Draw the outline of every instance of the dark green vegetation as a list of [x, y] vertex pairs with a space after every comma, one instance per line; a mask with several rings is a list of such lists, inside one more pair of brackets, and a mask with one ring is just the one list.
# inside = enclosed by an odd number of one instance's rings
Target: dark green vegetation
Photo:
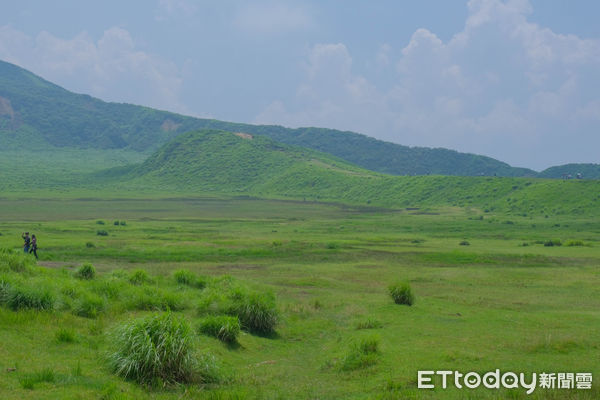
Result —
[[558, 166], [551, 167], [543, 171], [538, 174], [539, 177], [560, 179], [566, 177], [572, 179], [576, 179], [578, 174], [581, 174], [581, 178], [586, 179], [600, 179], [600, 164], [567, 164]]
[[399, 282], [392, 284], [388, 287], [389, 293], [395, 303], [398, 304], [411, 306], [415, 300], [414, 295], [410, 286], [409, 282]]
[[534, 178], [462, 177], [423, 176], [419, 177], [398, 177], [376, 173], [355, 167], [331, 156], [302, 148], [284, 145], [263, 137], [245, 138], [232, 133], [213, 130], [202, 130], [181, 135], [162, 147], [139, 166], [102, 172], [98, 179], [107, 179], [107, 184], [141, 189], [152, 187], [165, 191], [240, 194], [262, 197], [274, 197], [324, 201], [341, 201], [352, 204], [399, 208], [446, 207], [474, 207], [486, 212], [501, 211], [509, 214], [526, 216], [531, 215], [584, 214], [595, 213], [600, 204], [600, 180], [542, 180]]
[[[129, 104], [107, 103], [86, 95], [72, 93], [12, 64], [0, 61], [0, 148], [46, 150], [51, 146], [67, 151], [74, 148], [95, 149], [123, 149], [144, 154], [183, 132], [205, 128], [267, 136], [279, 142], [300, 146], [328, 153], [370, 170], [397, 175], [433, 174], [460, 175], [535, 176], [535, 171], [522, 168], [514, 168], [503, 162], [484, 156], [462, 153], [446, 149], [414, 148], [377, 140], [357, 133], [318, 128], [289, 129], [279, 126], [260, 126], [194, 118]], [[112, 152], [105, 152], [107, 158], [112, 158]]]
[[[592, 391], [551, 391], [540, 389], [528, 397], [523, 390], [417, 390], [417, 370], [434, 368], [464, 371], [591, 372], [598, 376], [600, 304], [600, 221], [597, 215], [522, 216], [468, 209], [393, 210], [291, 201], [203, 198], [128, 198], [112, 191], [101, 199], [68, 195], [0, 199], [0, 243], [18, 252], [21, 244], [20, 234], [26, 227], [40, 238], [39, 267], [31, 256], [2, 251], [0, 259], [0, 355], [0, 389], [3, 398], [151, 398], [162, 399], [187, 398], [350, 398], [361, 399], [436, 398], [593, 399], [600, 395], [594, 381]], [[158, 372], [140, 382], [150, 382], [150, 388], [113, 373], [111, 356], [123, 349], [114, 336], [135, 325], [143, 332], [155, 332], [151, 322], [169, 314], [185, 325], [190, 359], [189, 384], [160, 386], [171, 378]], [[10, 307], [5, 294], [16, 288], [39, 298], [50, 295], [52, 307]], [[388, 285], [398, 280], [409, 282], [417, 301], [410, 307], [396, 305], [388, 294]], [[268, 335], [250, 328], [250, 321], [270, 321], [274, 312], [277, 323]], [[96, 272], [94, 279], [77, 279], [76, 272], [86, 261], [94, 264]], [[97, 236], [98, 221], [127, 220], [127, 225], [104, 224], [109, 236]], [[236, 341], [212, 336], [229, 322]], [[561, 240], [562, 246], [545, 246], [545, 242]], [[234, 335], [236, 317], [243, 329]], [[143, 359], [132, 360], [144, 371]], [[459, 246], [461, 240], [468, 240], [471, 246]]]
[[117, 350], [110, 355], [110, 364], [115, 373], [127, 379], [131, 379], [141, 384], [159, 386], [167, 384], [192, 382], [196, 367], [193, 352], [193, 333], [188, 323], [169, 312], [138, 320], [126, 324], [119, 329], [114, 336]]

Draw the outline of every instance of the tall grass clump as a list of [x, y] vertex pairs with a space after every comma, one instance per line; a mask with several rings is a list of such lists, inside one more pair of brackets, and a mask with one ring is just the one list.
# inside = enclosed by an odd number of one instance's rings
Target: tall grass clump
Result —
[[174, 272], [173, 276], [174, 276], [176, 282], [181, 285], [184, 285], [200, 289], [203, 289], [207, 285], [206, 279], [197, 276], [189, 270], [182, 269]]
[[361, 339], [359, 342], [355, 343], [351, 346], [350, 350], [341, 361], [340, 368], [343, 371], [350, 371], [367, 367], [377, 363], [379, 352], [379, 339], [376, 337], [367, 337]]
[[134, 291], [130, 292], [126, 305], [128, 309], [141, 310], [160, 310], [165, 311], [169, 310], [174, 311], [180, 311], [186, 309], [188, 306], [185, 296], [179, 293], [170, 292], [146, 287], [141, 287]]
[[235, 289], [230, 296], [231, 302], [229, 306], [228, 314], [235, 315], [238, 317], [242, 328], [254, 333], [265, 334], [269, 334], [273, 333], [279, 319], [279, 315], [276, 306], [274, 296], [270, 293], [263, 293], [249, 292], [239, 289]]
[[12, 288], [12, 285], [8, 282], [2, 279], [0, 279], [0, 304], [4, 304], [8, 301], [8, 296]]
[[20, 383], [22, 388], [26, 389], [33, 390], [35, 386], [35, 384], [43, 382], [53, 383], [57, 380], [54, 371], [50, 368], [46, 368], [40, 371], [23, 375], [20, 379]]
[[70, 329], [65, 328], [61, 328], [56, 332], [55, 337], [58, 342], [65, 343], [72, 343], [77, 342], [77, 337], [74, 331]]
[[388, 288], [389, 293], [392, 298], [396, 304], [401, 304], [410, 306], [415, 302], [415, 298], [409, 283], [407, 282], [396, 282], [398, 283], [391, 284]]
[[50, 310], [54, 308], [55, 298], [48, 288], [40, 287], [29, 287], [11, 286], [4, 296], [6, 305], [14, 311], [22, 309]]
[[193, 336], [190, 326], [184, 321], [169, 312], [137, 320], [122, 326], [115, 334], [116, 351], [108, 356], [112, 370], [121, 377], [135, 381], [140, 384], [154, 386], [162, 384], [185, 383], [192, 381], [197, 363], [193, 355]]
[[31, 272], [34, 264], [34, 260], [29, 256], [25, 255], [21, 252], [17, 253], [11, 250], [3, 248], [0, 248], [0, 271], [10, 271], [20, 273]]
[[96, 318], [99, 314], [105, 310], [106, 306], [105, 300], [101, 297], [91, 293], [85, 293], [79, 298], [74, 303], [72, 312], [76, 315], [87, 318]]
[[75, 278], [76, 277], [79, 279], [87, 280], [91, 280], [95, 278], [96, 274], [96, 271], [94, 266], [90, 263], [84, 263], [83, 265], [79, 267], [75, 274]]
[[203, 334], [214, 337], [226, 343], [235, 343], [240, 330], [240, 323], [238, 317], [226, 316], [207, 316], [198, 323], [198, 331]]
[[132, 284], [137, 285], [141, 285], [147, 283], [152, 283], [152, 280], [146, 270], [141, 269], [137, 269], [133, 271], [129, 277], [129, 282]]

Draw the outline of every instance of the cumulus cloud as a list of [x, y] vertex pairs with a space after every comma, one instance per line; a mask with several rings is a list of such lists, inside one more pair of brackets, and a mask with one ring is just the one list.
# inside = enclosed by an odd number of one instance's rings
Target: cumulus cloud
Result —
[[105, 31], [100, 39], [94, 40], [85, 31], [69, 39], [59, 38], [44, 30], [33, 38], [8, 26], [0, 27], [0, 59], [17, 64], [67, 88], [74, 91], [87, 93], [107, 100], [123, 102], [140, 103], [154, 107], [186, 113], [187, 109], [178, 99], [182, 84], [181, 74], [176, 65], [136, 48], [135, 41], [127, 30], [117, 27], [113, 27]]
[[[600, 144], [600, 109], [600, 94], [592, 88], [600, 88], [600, 40], [560, 34], [528, 21], [527, 16], [532, 10], [528, 0], [471, 0], [468, 4], [469, 13], [463, 30], [445, 42], [427, 28], [417, 29], [400, 53], [394, 53], [388, 45], [382, 46], [372, 62], [382, 67], [388, 65], [396, 68], [393, 82], [377, 86], [375, 80], [354, 72], [352, 56], [344, 44], [317, 44], [308, 53], [305, 78], [292, 101], [276, 101], [257, 116], [256, 122], [285, 124], [291, 126], [325, 126], [362, 132], [382, 139], [410, 145], [441, 146], [490, 155], [510, 163], [539, 169], [562, 162], [600, 162], [594, 149]], [[390, 54], [399, 54], [395, 60]]]
[[[374, 111], [381, 115], [381, 108], [386, 106], [382, 99], [382, 94], [362, 76], [357, 75], [352, 73], [352, 65], [353, 61], [345, 45], [339, 44], [317, 44], [311, 50], [304, 67], [307, 79], [304, 83], [299, 86], [291, 110], [281, 101], [276, 101], [269, 105], [256, 119], [257, 123], [283, 123], [294, 126], [304, 125], [319, 126], [333, 126], [343, 129], [361, 130], [375, 123], [371, 116]], [[355, 112], [351, 117], [347, 114], [351, 111]]]

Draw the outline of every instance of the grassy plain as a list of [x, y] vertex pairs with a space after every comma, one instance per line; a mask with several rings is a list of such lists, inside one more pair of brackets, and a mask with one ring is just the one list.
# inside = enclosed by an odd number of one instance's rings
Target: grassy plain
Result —
[[[197, 352], [214, 354], [225, 378], [221, 383], [146, 389], [111, 374], [105, 357], [112, 349], [111, 332], [123, 322], [157, 312], [126, 307], [128, 299], [104, 295], [107, 306], [94, 318], [79, 317], [65, 307], [49, 311], [16, 311], [0, 306], [0, 392], [2, 398], [35, 399], [207, 398], [212, 399], [257, 398], [341, 399], [462, 398], [600, 398], [597, 382], [591, 390], [538, 390], [528, 397], [524, 390], [450, 389], [418, 390], [416, 383], [418, 369], [430, 370], [544, 372], [592, 372], [596, 380], [600, 375], [600, 218], [592, 216], [508, 216], [469, 208], [388, 209], [293, 201], [153, 195], [71, 193], [67, 194], [14, 194], [0, 199], [0, 247], [17, 249], [21, 246], [20, 232], [27, 230], [38, 235], [41, 271], [22, 280], [49, 287], [59, 298], [65, 287], [94, 288], [72, 277], [75, 268], [87, 261], [97, 267], [99, 285], [120, 270], [123, 276], [141, 268], [152, 276], [147, 289], [181, 296], [186, 306], [175, 312], [196, 326], [198, 293], [175, 284], [173, 271], [183, 268], [212, 278], [228, 275], [257, 291], [274, 291], [282, 318], [275, 335], [263, 336], [242, 332], [236, 345], [226, 345], [213, 338], [197, 335]], [[417, 301], [410, 307], [393, 304], [386, 287], [397, 279], [410, 282]], [[348, 365], [349, 355], [361, 340], [375, 341], [379, 350], [361, 365]], [[562, 246], [543, 246], [548, 240], [561, 241]], [[74, 341], [58, 339], [73, 334]]]

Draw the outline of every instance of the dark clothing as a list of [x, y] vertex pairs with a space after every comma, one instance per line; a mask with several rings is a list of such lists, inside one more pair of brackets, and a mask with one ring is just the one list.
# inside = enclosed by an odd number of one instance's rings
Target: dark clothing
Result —
[[31, 238], [27, 235], [22, 235], [22, 237], [24, 241], [24, 253], [29, 253], [30, 248]]
[[38, 259], [37, 250], [37, 240], [36, 238], [32, 238], [31, 244], [31, 248], [29, 251], [29, 253], [33, 253], [36, 258], [37, 259]]

